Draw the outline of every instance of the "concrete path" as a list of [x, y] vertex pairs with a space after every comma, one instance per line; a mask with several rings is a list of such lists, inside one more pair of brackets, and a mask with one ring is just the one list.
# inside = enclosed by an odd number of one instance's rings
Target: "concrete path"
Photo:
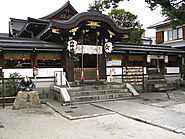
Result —
[[126, 101], [105, 102], [93, 103], [93, 105], [98, 107], [100, 108], [104, 108], [104, 109], [119, 113], [119, 114], [127, 117], [133, 119], [149, 124], [166, 129], [172, 131], [185, 134], [185, 113], [181, 112], [177, 112], [169, 109], [159, 108], [161, 107], [156, 107], [149, 105], [143, 104], [136, 102], [134, 102], [130, 100], [126, 100]]
[[52, 99], [46, 101], [46, 105], [48, 106], [57, 112], [61, 115], [71, 120], [74, 120], [86, 118], [90, 118], [94, 117], [107, 115], [111, 114], [115, 114], [117, 112], [111, 112], [111, 111], [96, 107], [90, 104], [83, 104], [67, 106], [62, 106], [61, 103], [54, 100], [50, 100]]
[[183, 134], [179, 134], [153, 126], [127, 118], [118, 114], [113, 114], [95, 117], [76, 120], [69, 120], [63, 117], [45, 105], [42, 105], [42, 108], [36, 109], [35, 108], [31, 109], [16, 110], [12, 110], [12, 107], [7, 106], [4, 110], [0, 108], [0, 120], [6, 128], [0, 128], [0, 139], [146, 139], [184, 139], [185, 137]]

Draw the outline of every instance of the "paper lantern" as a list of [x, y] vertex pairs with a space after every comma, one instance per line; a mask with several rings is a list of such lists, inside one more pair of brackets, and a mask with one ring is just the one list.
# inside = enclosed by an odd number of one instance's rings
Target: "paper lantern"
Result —
[[147, 62], [150, 63], [151, 61], [151, 56], [149, 55], [147, 55]]

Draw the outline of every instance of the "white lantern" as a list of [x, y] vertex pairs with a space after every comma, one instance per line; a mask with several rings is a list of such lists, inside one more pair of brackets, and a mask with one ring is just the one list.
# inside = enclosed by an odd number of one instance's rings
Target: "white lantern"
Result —
[[167, 63], [168, 63], [168, 56], [165, 56], [164, 62]]
[[77, 51], [76, 50], [78, 46], [77, 43], [78, 42], [74, 40], [70, 40], [68, 43], [68, 48], [67, 49], [71, 52]]
[[107, 42], [107, 44], [106, 42], [104, 48], [106, 53], [111, 53], [113, 49], [113, 46], [111, 42]]
[[151, 56], [149, 55], [147, 55], [147, 62], [150, 63], [151, 61]]

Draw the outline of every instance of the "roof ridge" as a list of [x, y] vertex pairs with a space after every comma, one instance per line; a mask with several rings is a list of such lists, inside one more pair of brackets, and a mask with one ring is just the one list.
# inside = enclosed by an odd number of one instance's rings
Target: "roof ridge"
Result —
[[64, 4], [64, 5], [57, 10], [46, 16], [39, 18], [40, 19], [48, 19], [53, 17], [59, 13], [63, 10], [68, 6], [70, 6], [70, 8], [75, 12], [73, 13], [78, 13], [71, 4], [69, 0]]

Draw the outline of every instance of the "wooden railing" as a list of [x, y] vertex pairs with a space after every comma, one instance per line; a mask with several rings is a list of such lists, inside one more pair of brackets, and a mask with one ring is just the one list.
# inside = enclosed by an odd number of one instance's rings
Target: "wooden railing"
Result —
[[[97, 72], [97, 68], [83, 68], [84, 74], [84, 80], [96, 80]], [[74, 80], [81, 80], [82, 68], [74, 68]]]

